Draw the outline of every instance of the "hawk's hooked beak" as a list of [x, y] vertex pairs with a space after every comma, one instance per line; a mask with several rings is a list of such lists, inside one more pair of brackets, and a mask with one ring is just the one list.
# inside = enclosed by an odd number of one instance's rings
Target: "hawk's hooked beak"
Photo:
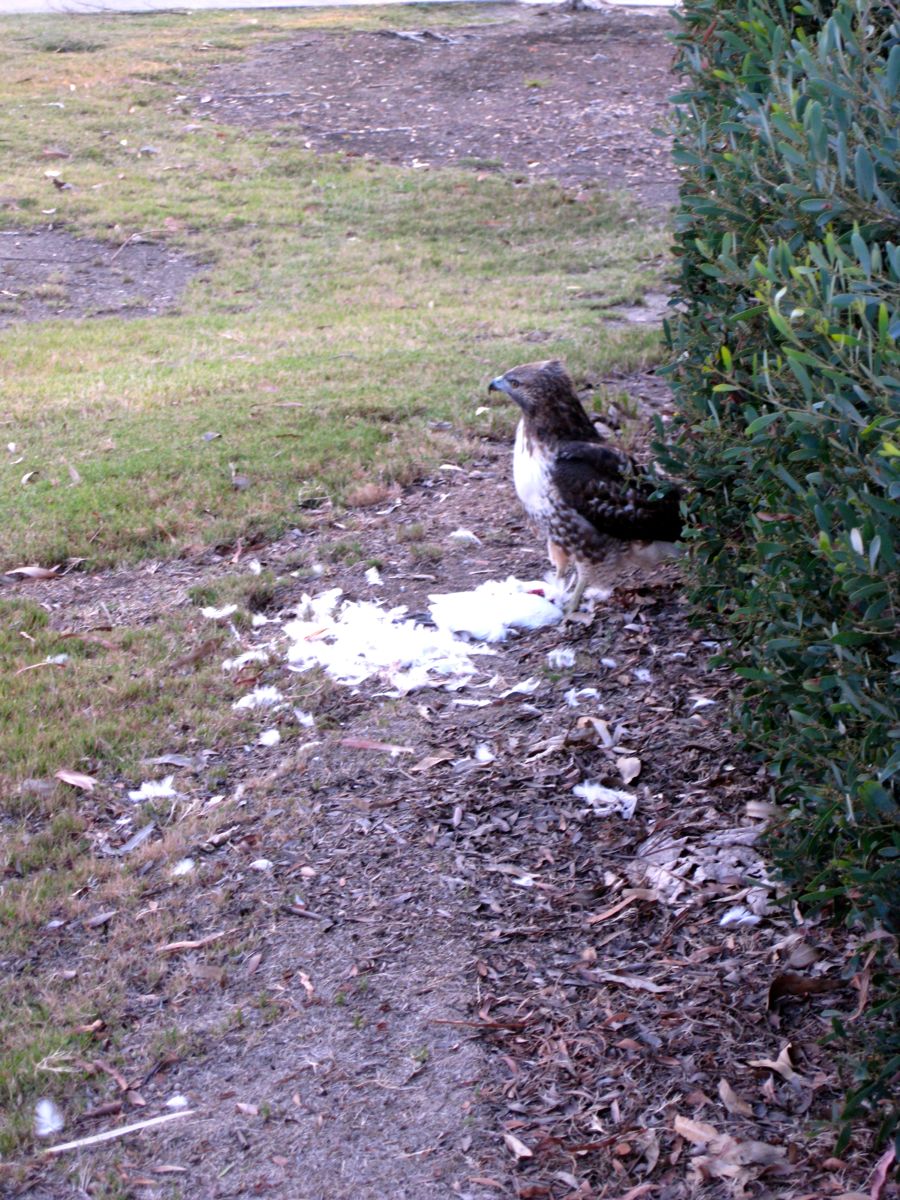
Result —
[[491, 380], [488, 388], [488, 392], [495, 391], [500, 391], [510, 395], [511, 389], [504, 375]]

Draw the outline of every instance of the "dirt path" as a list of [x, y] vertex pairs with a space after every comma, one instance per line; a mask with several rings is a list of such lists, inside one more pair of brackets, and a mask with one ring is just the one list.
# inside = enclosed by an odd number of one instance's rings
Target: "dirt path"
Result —
[[312, 148], [366, 155], [415, 168], [451, 165], [506, 172], [525, 178], [553, 178], [570, 188], [601, 186], [631, 190], [644, 202], [663, 209], [677, 200], [677, 185], [666, 138], [653, 132], [667, 122], [667, 98], [676, 83], [671, 75], [673, 17], [665, 11], [593, 11], [570, 15], [551, 9], [497, 7], [497, 24], [443, 30], [428, 23], [426, 14], [409, 13], [425, 20], [399, 32], [333, 34], [309, 32], [299, 39], [262, 48], [237, 67], [230, 64], [212, 69], [196, 99], [198, 117], [275, 129], [280, 136], [299, 138]]
[[[186, 805], [233, 804], [236, 819], [220, 839], [193, 847], [194, 870], [177, 886], [159, 866], [135, 930], [106, 938], [80, 925], [53, 934], [59, 967], [116, 955], [117, 936], [147, 947], [147, 961], [121, 981], [130, 1025], [116, 1049], [127, 1086], [102, 1074], [92, 1085], [92, 1112], [66, 1133], [76, 1137], [157, 1112], [181, 1096], [194, 1115], [122, 1142], [68, 1156], [55, 1176], [36, 1171], [13, 1194], [44, 1200], [96, 1196], [348, 1200], [516, 1197], [526, 1199], [839, 1196], [865, 1179], [865, 1147], [830, 1158], [833, 1134], [813, 1131], [837, 1094], [834, 1068], [819, 1045], [829, 1007], [852, 1013], [856, 994], [791, 994], [788, 974], [836, 978], [846, 952], [825, 928], [780, 908], [755, 847], [768, 813], [764, 780], [735, 750], [725, 715], [731, 682], [709, 666], [717, 645], [689, 624], [675, 567], [621, 583], [587, 620], [518, 637], [503, 645], [461, 692], [429, 687], [397, 698], [376, 681], [353, 690], [322, 680], [308, 734], [267, 750], [255, 745], [216, 750], [201, 766], [173, 769]], [[650, 136], [667, 90], [666, 17], [528, 12], [493, 30], [411, 31], [416, 36], [315, 34], [212, 73], [197, 107], [212, 119], [272, 123], [274, 133], [410, 164], [451, 162], [561, 178], [567, 185], [630, 184], [644, 200], [665, 204], [674, 184], [661, 147]], [[258, 564], [287, 579], [265, 613], [271, 623], [240, 634], [234, 651], [267, 647], [272, 658], [242, 685], [274, 685], [291, 697], [282, 625], [305, 591], [330, 587], [424, 613], [430, 592], [466, 589], [486, 579], [540, 577], [546, 564], [511, 491], [509, 446], [484, 441], [475, 462], [449, 465], [379, 510], [318, 514], [309, 529], [246, 553], [23, 586], [68, 630], [97, 621], [145, 623], [189, 602], [188, 588]], [[161, 960], [152, 947], [153, 912], [177, 906], [190, 950]], [[624, 380], [644, 421], [671, 402], [657, 378]], [[574, 791], [587, 783], [626, 792], [637, 804], [629, 819]], [[382, 564], [380, 585], [333, 552], [351, 539]]]

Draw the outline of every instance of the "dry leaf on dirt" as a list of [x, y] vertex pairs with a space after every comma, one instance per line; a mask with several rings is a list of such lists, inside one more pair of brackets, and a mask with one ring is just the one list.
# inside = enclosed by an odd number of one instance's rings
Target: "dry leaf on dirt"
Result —
[[615, 904], [588, 918], [586, 922], [589, 926], [603, 922], [628, 907], [637, 900], [643, 899], [648, 900], [658, 900], [656, 892], [650, 889], [635, 888], [626, 891], [623, 898]]
[[631, 989], [649, 992], [654, 994], [668, 992], [674, 989], [670, 986], [658, 985], [651, 980], [628, 974], [615, 973], [600, 970], [589, 973], [598, 980], [615, 984]]
[[409, 769], [411, 773], [418, 773], [425, 772], [432, 769], [433, 767], [453, 761], [453, 755], [444, 753], [429, 755], [423, 758]]
[[517, 1160], [533, 1157], [533, 1151], [513, 1134], [504, 1131], [503, 1138], [508, 1148]]
[[719, 1135], [715, 1127], [707, 1123], [693, 1120], [676, 1115], [674, 1122], [674, 1128], [675, 1132], [693, 1144], [698, 1145], [706, 1145], [712, 1143]]
[[616, 760], [616, 765], [624, 784], [628, 785], [639, 776], [642, 768], [642, 763], [640, 759], [636, 757], [621, 757]]
[[59, 576], [61, 570], [58, 566], [51, 568], [46, 568], [38, 566], [24, 566], [10, 569], [4, 573], [8, 575], [18, 575], [24, 578], [41, 580], [55, 578]]
[[720, 1098], [727, 1111], [733, 1115], [740, 1115], [752, 1118], [753, 1112], [751, 1105], [736, 1094], [730, 1084], [724, 1078], [719, 1080], [718, 1093]]
[[233, 929], [228, 931], [220, 931], [200, 939], [180, 941], [166, 944], [158, 948], [157, 954], [168, 954], [188, 950], [201, 948], [237, 931]]
[[84, 919], [82, 924], [87, 928], [99, 928], [109, 923], [118, 911], [114, 909], [109, 909]]
[[789, 1042], [781, 1051], [777, 1060], [766, 1059], [748, 1060], [748, 1066], [769, 1069], [781, 1075], [784, 1079], [795, 1083], [800, 1086], [813, 1086], [802, 1075], [795, 1070], [791, 1058], [791, 1045]]
[[805, 977], [794, 973], [782, 973], [775, 977], [769, 989], [767, 1006], [770, 1010], [779, 1000], [787, 996], [805, 996], [830, 992], [839, 989], [843, 986], [841, 982], [824, 978]]
[[95, 778], [89, 775], [63, 768], [59, 770], [55, 773], [55, 777], [61, 781], [70, 785], [89, 792], [93, 790], [97, 782]]
[[387, 752], [393, 755], [414, 753], [414, 748], [360, 737], [342, 738], [340, 744], [351, 749], [356, 749]]
[[692, 1160], [692, 1167], [699, 1179], [720, 1178], [730, 1180], [735, 1197], [743, 1197], [747, 1185], [756, 1177], [747, 1167], [779, 1168], [783, 1171], [793, 1169], [787, 1162], [785, 1148], [758, 1141], [739, 1141], [727, 1134], [721, 1133], [710, 1124], [675, 1116], [674, 1130], [693, 1144], [703, 1147], [708, 1151]]
[[890, 1146], [884, 1153], [878, 1162], [871, 1181], [870, 1200], [880, 1200], [882, 1192], [895, 1158], [895, 1146]]

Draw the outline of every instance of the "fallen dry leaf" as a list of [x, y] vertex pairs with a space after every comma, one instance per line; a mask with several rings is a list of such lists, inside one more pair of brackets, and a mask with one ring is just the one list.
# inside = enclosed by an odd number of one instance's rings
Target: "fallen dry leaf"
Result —
[[98, 645], [104, 648], [112, 650], [116, 648], [116, 643], [102, 637], [93, 632], [60, 631], [54, 635], [60, 639], [77, 639], [86, 643]]
[[99, 1059], [93, 1059], [90, 1064], [93, 1068], [106, 1074], [112, 1078], [123, 1093], [129, 1091], [129, 1083], [123, 1074], [110, 1064], [106, 1063]]
[[341, 745], [353, 749], [387, 752], [393, 754], [409, 754], [414, 753], [414, 747], [403, 746], [360, 737], [341, 738]]
[[188, 969], [191, 976], [196, 980], [216, 983], [220, 985], [224, 984], [226, 977], [226, 972], [223, 967], [205, 963], [195, 963], [190, 964]]
[[844, 985], [841, 981], [822, 978], [807, 977], [793, 973], [782, 973], [775, 977], [769, 989], [767, 1006], [770, 1010], [779, 1000], [786, 996], [805, 996], [825, 993], [838, 990]]
[[751, 1105], [738, 1096], [725, 1078], [719, 1080], [718, 1090], [719, 1096], [729, 1114], [750, 1117], [754, 1114]]
[[879, 1160], [871, 1180], [870, 1200], [880, 1200], [882, 1192], [895, 1159], [895, 1148], [892, 1144], [884, 1153]]
[[642, 768], [642, 763], [640, 759], [636, 757], [623, 757], [616, 760], [616, 765], [624, 784], [627, 785], [639, 776]]
[[508, 1148], [517, 1160], [533, 1157], [533, 1151], [513, 1134], [504, 1131], [503, 1138]]
[[693, 1144], [704, 1147], [707, 1152], [692, 1159], [691, 1168], [698, 1180], [706, 1180], [711, 1177], [729, 1180], [736, 1198], [746, 1195], [746, 1188], [756, 1176], [747, 1167], [777, 1168], [782, 1172], [791, 1170], [785, 1148], [758, 1141], [739, 1141], [730, 1135], [719, 1132], [713, 1125], [676, 1116], [674, 1122], [674, 1131]]
[[668, 992], [674, 989], [670, 986], [657, 984], [651, 980], [628, 974], [622, 974], [603, 971], [592, 971], [591, 975], [599, 980], [619, 985], [631, 989], [650, 992], [654, 994]]
[[436, 766], [444, 764], [453, 761], [453, 754], [437, 753], [423, 758], [418, 762], [409, 768], [411, 773], [419, 773], [427, 771]]
[[83, 920], [83, 925], [87, 928], [98, 928], [108, 924], [111, 919], [116, 915], [117, 910], [106, 910]]
[[4, 573], [8, 575], [18, 575], [24, 578], [44, 580], [58, 577], [60, 570], [59, 566], [51, 568], [46, 568], [38, 566], [24, 566], [22, 567], [12, 568]]
[[676, 1115], [674, 1122], [674, 1128], [675, 1132], [693, 1144], [698, 1145], [706, 1145], [712, 1143], [719, 1135], [715, 1127], [707, 1123], [695, 1121]]
[[55, 773], [55, 777], [61, 781], [70, 785], [89, 792], [93, 790], [97, 782], [95, 778], [89, 775], [63, 768], [59, 770]]
[[610, 918], [626, 908], [639, 899], [652, 900], [658, 900], [657, 893], [651, 889], [634, 888], [626, 892], [623, 899], [615, 904], [588, 918], [586, 924], [590, 926], [600, 923]]
[[179, 941], [166, 944], [157, 949], [157, 954], [167, 954], [204, 947], [237, 931], [233, 929], [228, 931], [219, 931], [200, 939]]
[[644, 1183], [635, 1186], [624, 1193], [614, 1198], [614, 1200], [638, 1200], [638, 1198], [658, 1190], [658, 1185], [654, 1183]]
[[791, 1046], [789, 1042], [781, 1051], [777, 1060], [766, 1059], [748, 1060], [750, 1066], [772, 1070], [779, 1074], [788, 1081], [794, 1081], [801, 1086], [811, 1086], [807, 1080], [795, 1070], [791, 1058]]

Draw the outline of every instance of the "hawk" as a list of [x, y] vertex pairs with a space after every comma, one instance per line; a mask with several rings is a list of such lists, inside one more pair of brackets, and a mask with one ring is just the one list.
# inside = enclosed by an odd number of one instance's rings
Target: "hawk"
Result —
[[660, 494], [657, 483], [626, 454], [604, 444], [578, 398], [572, 380], [559, 359], [518, 365], [490, 383], [489, 391], [502, 391], [518, 405], [523, 414], [516, 433], [513, 463], [514, 485], [525, 510], [546, 534], [549, 557], [560, 578], [574, 560], [575, 584], [566, 608], [570, 613], [578, 609], [590, 577], [590, 567], [634, 549], [639, 557], [652, 562], [669, 553], [682, 532], [679, 489], [673, 487]]

